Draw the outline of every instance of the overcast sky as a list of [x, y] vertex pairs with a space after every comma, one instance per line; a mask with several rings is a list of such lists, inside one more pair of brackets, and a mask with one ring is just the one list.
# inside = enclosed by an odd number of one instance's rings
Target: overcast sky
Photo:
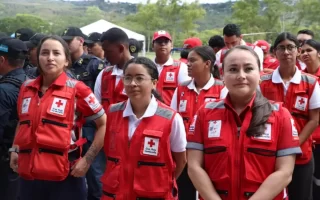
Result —
[[[110, 2], [127, 2], [134, 3], [138, 3], [142, 2], [144, 3], [148, 0], [110, 0]], [[226, 2], [230, 0], [199, 0], [200, 3], [217, 3]], [[192, 2], [195, 0], [182, 0], [188, 2]], [[156, 0], [151, 0], [152, 2], [156, 2]]]

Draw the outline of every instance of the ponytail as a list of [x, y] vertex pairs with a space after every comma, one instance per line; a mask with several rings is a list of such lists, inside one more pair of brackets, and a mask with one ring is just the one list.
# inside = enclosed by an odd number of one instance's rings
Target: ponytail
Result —
[[157, 91], [158, 90], [152, 89], [152, 91], [151, 92], [156, 99], [161, 102], [164, 103], [164, 101], [162, 97]]
[[248, 129], [246, 133], [248, 137], [255, 136], [260, 136], [264, 134], [265, 129], [265, 125], [268, 119], [272, 112], [272, 106], [268, 100], [262, 95], [260, 91], [256, 91], [256, 95], [255, 99], [253, 103], [252, 114], [252, 118]]
[[214, 78], [219, 79], [220, 79], [220, 74], [218, 66], [214, 64], [212, 67], [212, 68], [211, 72]]

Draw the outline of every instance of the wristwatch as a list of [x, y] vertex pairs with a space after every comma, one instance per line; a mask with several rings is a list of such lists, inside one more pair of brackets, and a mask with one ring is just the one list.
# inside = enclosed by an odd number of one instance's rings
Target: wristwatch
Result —
[[8, 153], [14, 152], [18, 153], [19, 152], [17, 148], [11, 147], [13, 148], [9, 148]]

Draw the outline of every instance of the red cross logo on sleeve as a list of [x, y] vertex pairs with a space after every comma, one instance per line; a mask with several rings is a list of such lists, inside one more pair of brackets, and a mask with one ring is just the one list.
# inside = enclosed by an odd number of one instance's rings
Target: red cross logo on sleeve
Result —
[[301, 104], [305, 104], [305, 102], [303, 98], [300, 98], [299, 103]]
[[59, 107], [63, 105], [63, 104], [60, 99], [58, 102], [56, 102], [57, 107]]
[[151, 148], [155, 145], [154, 141], [152, 140], [151, 139], [148, 143]]
[[95, 102], [95, 98], [91, 96], [89, 98], [89, 102], [90, 104], [94, 104]]

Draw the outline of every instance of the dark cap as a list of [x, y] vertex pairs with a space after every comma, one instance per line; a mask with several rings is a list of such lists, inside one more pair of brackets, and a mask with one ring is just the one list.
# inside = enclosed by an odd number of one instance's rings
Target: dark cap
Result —
[[10, 56], [17, 58], [25, 58], [26, 55], [28, 50], [27, 47], [24, 42], [18, 39], [13, 38], [9, 38], [5, 37], [7, 38], [1, 38], [0, 41], [0, 53], [9, 55]]
[[141, 43], [135, 39], [131, 38], [129, 40], [129, 48], [130, 54], [135, 57], [136, 57], [140, 51], [141, 51], [142, 47]]
[[30, 49], [37, 47], [38, 45], [45, 36], [46, 38], [46, 35], [40, 33], [36, 33], [35, 35], [31, 37], [29, 41], [24, 42], [29, 50]]
[[90, 34], [89, 35], [87, 43], [90, 44], [92, 44], [98, 42], [100, 42], [100, 40], [102, 36], [103, 35], [97, 32], [94, 32]]
[[80, 29], [81, 28], [75, 27], [69, 27], [63, 32], [62, 37], [65, 40], [71, 40], [75, 37], [81, 37], [85, 39], [85, 36]]
[[26, 28], [20, 28], [22, 29], [18, 29], [15, 33], [15, 35], [14, 35], [16, 39], [20, 39], [22, 41], [29, 41], [30, 38], [35, 34], [34, 31], [30, 30], [32, 29]]

